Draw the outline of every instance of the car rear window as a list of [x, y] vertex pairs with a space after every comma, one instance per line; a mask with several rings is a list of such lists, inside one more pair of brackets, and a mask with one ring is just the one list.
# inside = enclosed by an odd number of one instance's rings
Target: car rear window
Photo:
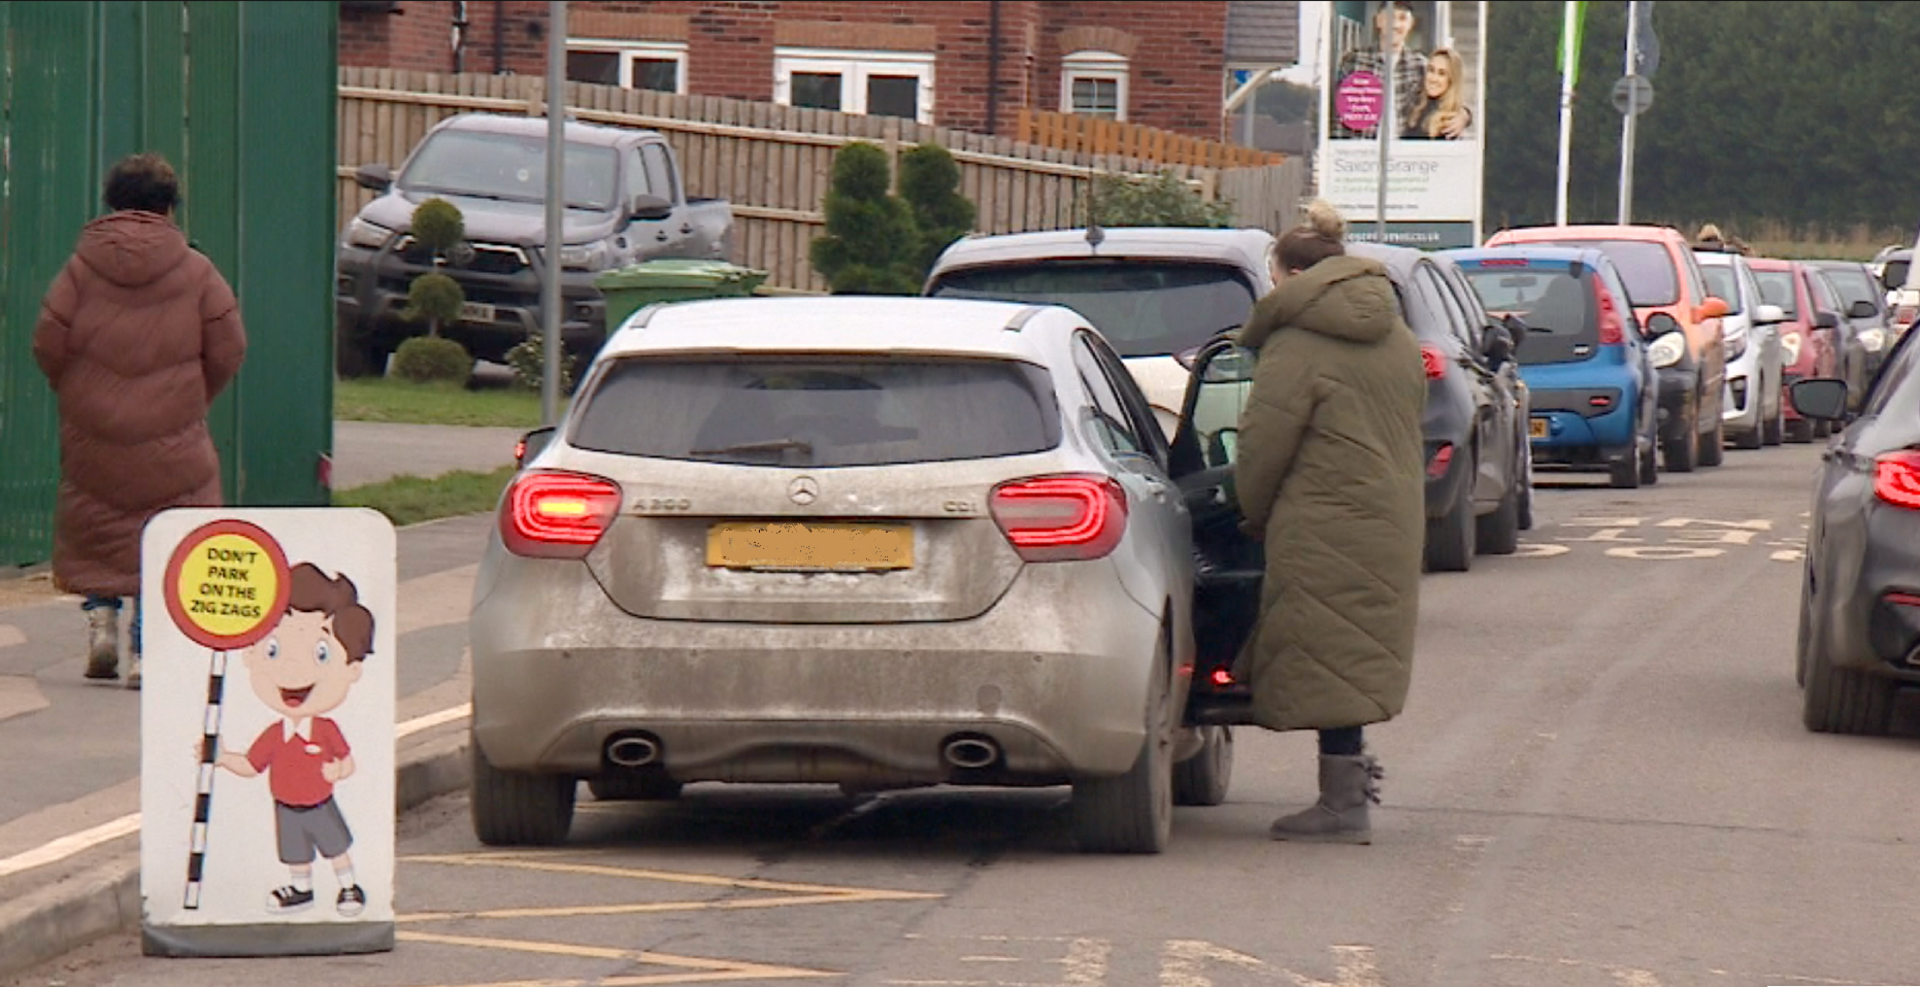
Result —
[[1887, 261], [1882, 274], [1882, 281], [1888, 286], [1904, 286], [1908, 279], [1911, 261], [1907, 259], [1897, 259]]
[[1738, 289], [1735, 269], [1730, 266], [1722, 265], [1702, 264], [1701, 269], [1708, 291], [1713, 297], [1717, 297], [1727, 304], [1730, 314], [1740, 314], [1742, 310], [1741, 301], [1741, 294]]
[[1754, 276], [1764, 301], [1768, 304], [1779, 306], [1789, 319], [1796, 319], [1798, 315], [1796, 301], [1796, 295], [1791, 272], [1783, 271], [1755, 271]]
[[1860, 301], [1866, 301], [1878, 308], [1882, 303], [1882, 296], [1869, 273], [1863, 268], [1855, 266], [1829, 268], [1826, 272], [1831, 282], [1842, 297], [1843, 304], [1848, 307]]
[[1515, 358], [1524, 365], [1576, 362], [1591, 357], [1598, 342], [1597, 311], [1590, 283], [1594, 273], [1586, 269], [1576, 275], [1567, 264], [1465, 268], [1466, 276], [1489, 314], [1496, 318], [1512, 314], [1528, 325], [1528, 332], [1515, 351]]
[[1047, 371], [1029, 364], [994, 360], [921, 360], [863, 357], [828, 359], [811, 357], [720, 359], [623, 358], [610, 365], [586, 397], [568, 442], [582, 449], [622, 455], [755, 466], [854, 467], [977, 459], [1027, 454], [1053, 449], [1060, 442], [1060, 416]]
[[1564, 247], [1597, 249], [1605, 253], [1619, 272], [1635, 307], [1664, 306], [1679, 302], [1679, 283], [1675, 260], [1665, 245], [1657, 242], [1628, 240], [1589, 240], [1585, 241], [1561, 241], [1551, 244]]
[[1256, 299], [1255, 291], [1236, 268], [1219, 265], [1118, 259], [1090, 261], [1050, 259], [1041, 261], [956, 271], [942, 276], [930, 292], [935, 297], [996, 300], [1068, 306], [1088, 318], [1121, 357], [1166, 356], [1199, 347], [1221, 330], [1244, 324]]

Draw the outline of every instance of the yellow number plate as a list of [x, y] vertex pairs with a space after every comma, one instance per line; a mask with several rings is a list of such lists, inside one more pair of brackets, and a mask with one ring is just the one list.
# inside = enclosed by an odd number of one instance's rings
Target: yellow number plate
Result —
[[910, 569], [913, 565], [913, 531], [911, 526], [894, 524], [811, 522], [727, 522], [713, 525], [709, 530], [706, 561], [710, 567], [798, 571], [865, 571]]
[[1532, 418], [1530, 421], [1530, 438], [1540, 438], [1547, 437], [1548, 433], [1548, 420], [1544, 418]]

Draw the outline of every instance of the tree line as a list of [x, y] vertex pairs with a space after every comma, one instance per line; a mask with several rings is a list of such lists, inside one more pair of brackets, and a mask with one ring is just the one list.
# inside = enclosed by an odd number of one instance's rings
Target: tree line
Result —
[[[1775, 222], [1812, 235], [1836, 235], [1864, 224], [1878, 231], [1912, 231], [1920, 221], [1920, 186], [1913, 163], [1920, 158], [1920, 128], [1911, 123], [1920, 107], [1920, 90], [1909, 82], [1913, 53], [1920, 50], [1920, 19], [1904, 4], [1847, 0], [1665, 0], [1654, 5], [1653, 26], [1661, 42], [1653, 105], [1638, 120], [1633, 218], [1753, 229]], [[1490, 5], [1485, 176], [1488, 227], [1552, 223], [1557, 180], [1559, 72], [1556, 59], [1564, 9], [1558, 0], [1504, 0]], [[1575, 103], [1569, 215], [1573, 222], [1613, 222], [1617, 209], [1621, 121], [1610, 94], [1623, 69], [1627, 3], [1622, 0], [1589, 2]]]

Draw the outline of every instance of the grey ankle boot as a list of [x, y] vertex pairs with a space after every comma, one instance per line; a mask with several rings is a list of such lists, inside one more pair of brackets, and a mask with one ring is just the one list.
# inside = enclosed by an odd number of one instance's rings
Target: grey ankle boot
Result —
[[111, 680], [119, 677], [118, 611], [105, 607], [97, 607], [86, 612], [88, 623], [88, 659], [85, 674], [87, 679]]
[[1371, 844], [1369, 805], [1380, 802], [1376, 783], [1384, 774], [1371, 755], [1321, 756], [1319, 760], [1320, 799], [1313, 807], [1276, 820], [1270, 828], [1270, 838], [1285, 841]]

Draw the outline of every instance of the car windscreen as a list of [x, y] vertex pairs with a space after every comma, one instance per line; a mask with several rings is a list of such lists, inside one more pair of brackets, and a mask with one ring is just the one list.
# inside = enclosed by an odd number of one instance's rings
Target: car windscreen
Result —
[[1089, 319], [1121, 357], [1166, 356], [1197, 348], [1221, 330], [1245, 323], [1256, 299], [1254, 290], [1236, 268], [1219, 265], [1124, 259], [1091, 261], [1051, 259], [952, 272], [941, 277], [931, 292], [935, 297], [996, 300], [1068, 306]]
[[[405, 167], [399, 185], [408, 192], [458, 195], [527, 203], [544, 202], [546, 187], [546, 138], [486, 132], [443, 130], [431, 135]], [[563, 177], [568, 207], [605, 212], [612, 210], [618, 201], [615, 149], [571, 142], [566, 145]]]
[[1741, 297], [1736, 281], [1736, 272], [1730, 265], [1703, 264], [1700, 268], [1710, 295], [1721, 299], [1728, 306], [1729, 314], [1740, 314], [1742, 310]]
[[1879, 309], [1883, 296], [1866, 270], [1856, 266], [1827, 268], [1826, 272], [1829, 279], [1841, 296], [1843, 306], [1848, 308], [1860, 301], [1865, 301]]
[[1766, 303], [1778, 306], [1789, 319], [1798, 319], [1795, 290], [1791, 271], [1767, 271], [1755, 270], [1754, 276], [1761, 293], [1762, 298]]
[[1524, 365], [1576, 362], [1591, 357], [1598, 341], [1597, 313], [1590, 284], [1591, 270], [1576, 275], [1569, 265], [1541, 265], [1537, 266], [1465, 267], [1468, 280], [1492, 318], [1514, 315], [1529, 327], [1525, 337], [1515, 349], [1515, 358]]
[[810, 356], [757, 358], [621, 358], [609, 365], [589, 390], [567, 441], [578, 448], [620, 455], [756, 466], [847, 467], [952, 461], [1031, 454], [1054, 448], [1060, 442], [1060, 416], [1048, 372], [1031, 364], [987, 359], [918, 359], [857, 356], [826, 358]]
[[1618, 271], [1636, 308], [1672, 305], [1679, 301], [1678, 273], [1674, 259], [1665, 245], [1656, 242], [1627, 240], [1588, 240], [1584, 241], [1562, 241], [1545, 245], [1597, 249], [1605, 253]]

